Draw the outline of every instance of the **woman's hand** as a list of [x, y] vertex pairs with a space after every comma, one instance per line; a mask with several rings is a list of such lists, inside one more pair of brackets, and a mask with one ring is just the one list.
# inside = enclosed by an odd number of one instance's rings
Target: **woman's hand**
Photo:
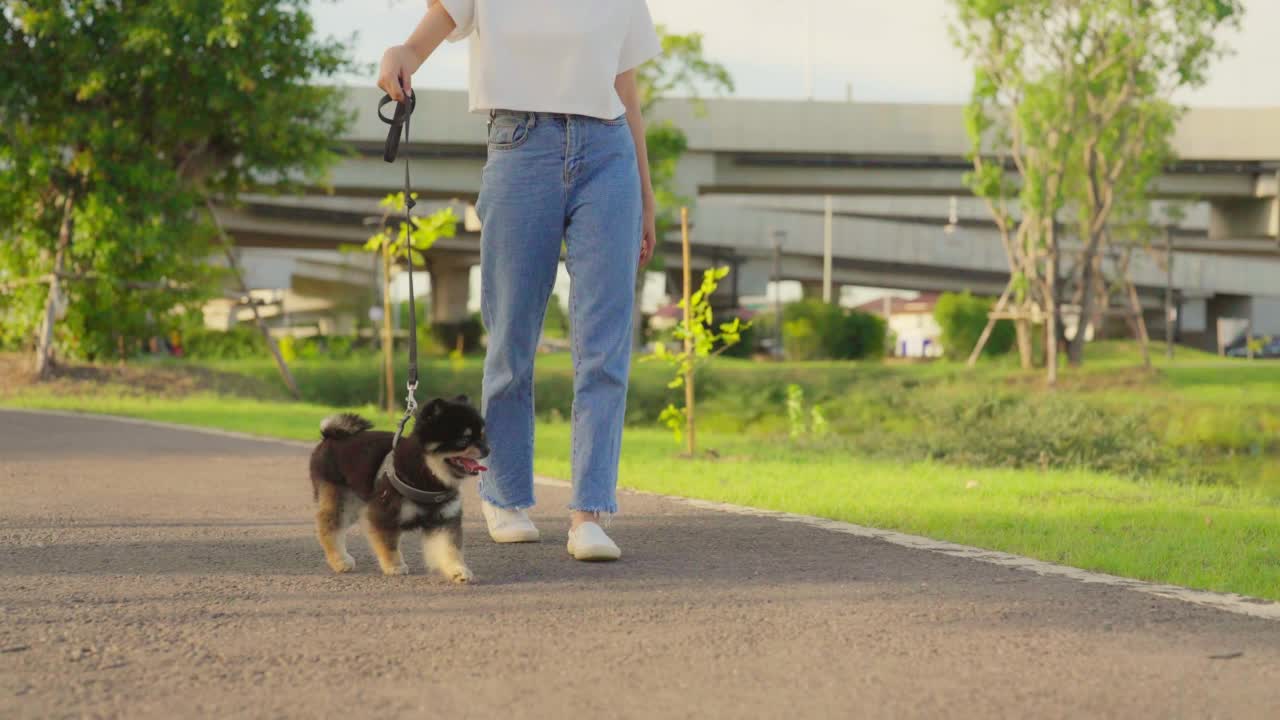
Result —
[[639, 262], [640, 267], [646, 267], [653, 257], [656, 244], [656, 217], [655, 204], [651, 198], [645, 198], [643, 212], [642, 235]]
[[398, 102], [404, 102], [407, 96], [412, 94], [411, 79], [413, 72], [424, 62], [410, 48], [404, 45], [398, 45], [389, 48], [385, 51], [381, 61], [378, 79], [378, 87], [388, 94], [392, 99]]
[[404, 44], [391, 47], [385, 51], [381, 61], [377, 85], [395, 101], [404, 102], [407, 96], [412, 95], [411, 77], [449, 34], [455, 30], [457, 24], [438, 0], [430, 0], [427, 13]]

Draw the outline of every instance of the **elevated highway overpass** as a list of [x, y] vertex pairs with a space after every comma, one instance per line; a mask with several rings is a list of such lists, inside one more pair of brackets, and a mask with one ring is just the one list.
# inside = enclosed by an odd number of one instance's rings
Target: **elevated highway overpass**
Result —
[[[999, 293], [1008, 275], [1002, 249], [981, 205], [969, 198], [961, 180], [968, 167], [960, 106], [731, 100], [707, 100], [702, 115], [687, 101], [663, 104], [657, 114], [686, 128], [691, 146], [678, 171], [686, 194], [702, 196], [694, 212], [695, 265], [732, 262], [740, 294], [757, 294], [771, 275], [771, 229], [782, 229], [788, 236], [782, 259], [782, 277], [810, 286], [821, 281], [822, 216], [815, 195], [835, 195], [833, 279], [835, 283], [936, 290], [957, 289]], [[1176, 200], [1193, 199], [1191, 218], [1178, 233], [1174, 284], [1187, 297], [1280, 295], [1280, 108], [1190, 110], [1179, 127], [1175, 143], [1181, 160], [1159, 179], [1157, 195]], [[380, 213], [373, 199], [398, 190], [401, 176], [380, 159], [386, 128], [375, 116], [377, 92], [354, 88], [347, 102], [358, 120], [345, 140], [353, 152], [332, 171], [331, 187], [302, 198], [252, 198], [244, 208], [221, 211], [230, 233], [245, 247], [331, 248], [363, 241], [370, 234], [364, 220]], [[485, 117], [467, 113], [465, 92], [421, 91], [411, 141], [400, 150], [414, 160], [414, 187], [423, 197], [455, 201], [459, 215], [465, 217], [479, 187], [485, 155]], [[433, 313], [440, 322], [454, 321], [465, 314], [469, 266], [478, 262], [478, 228], [473, 223], [429, 253], [433, 278]], [[1132, 271], [1145, 295], [1154, 300], [1165, 274], [1152, 257], [1135, 258]], [[956, 233], [943, 233], [949, 195], [958, 198], [961, 220]]]
[[[690, 147], [677, 172], [684, 193], [691, 196], [728, 193], [825, 195], [968, 195], [962, 178], [970, 168], [962, 105], [939, 105], [712, 99], [701, 102], [702, 112], [689, 100], [660, 103], [655, 115], [685, 128]], [[1190, 109], [1179, 125], [1174, 144], [1179, 159], [1155, 184], [1157, 196], [1207, 201], [1213, 211], [1212, 237], [1280, 237], [1280, 108], [1240, 109]], [[418, 116], [410, 143], [401, 150], [419, 161], [414, 181], [424, 195], [447, 198], [475, 199], [485, 158], [485, 117], [466, 112], [466, 94], [458, 91], [419, 91]], [[357, 119], [347, 139], [355, 153], [336, 168], [330, 181], [338, 194], [379, 195], [396, 190], [397, 175], [387, 172], [381, 157], [386, 128], [373, 113], [380, 93], [362, 88], [349, 90], [348, 104]]]

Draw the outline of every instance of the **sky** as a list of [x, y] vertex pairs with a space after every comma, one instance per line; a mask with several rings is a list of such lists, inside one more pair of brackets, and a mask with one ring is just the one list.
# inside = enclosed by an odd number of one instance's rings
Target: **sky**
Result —
[[[806, 65], [812, 57], [812, 97], [816, 99], [890, 102], [963, 103], [969, 91], [969, 67], [952, 45], [948, 31], [949, 3], [945, 0], [647, 0], [655, 21], [678, 33], [702, 32], [708, 57], [727, 65], [736, 83], [735, 97], [800, 99], [808, 96]], [[1274, 73], [1280, 66], [1280, 0], [1247, 0], [1244, 27], [1226, 38], [1235, 53], [1214, 65], [1207, 85], [1178, 99], [1193, 106], [1280, 106], [1280, 85]], [[402, 42], [425, 11], [426, 0], [316, 0], [313, 9], [321, 35], [353, 40], [357, 60], [373, 65], [385, 47]], [[415, 76], [415, 87], [466, 88], [466, 43], [446, 44]], [[348, 78], [351, 83], [372, 82], [372, 73]]]

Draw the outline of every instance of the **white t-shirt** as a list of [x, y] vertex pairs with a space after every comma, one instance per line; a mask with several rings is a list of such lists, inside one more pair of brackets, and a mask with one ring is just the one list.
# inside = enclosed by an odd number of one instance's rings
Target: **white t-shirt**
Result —
[[469, 105], [472, 112], [495, 109], [576, 114], [612, 120], [626, 111], [614, 88], [616, 76], [660, 54], [660, 44], [645, 0], [439, 0], [458, 26], [448, 39], [457, 41], [470, 37]]

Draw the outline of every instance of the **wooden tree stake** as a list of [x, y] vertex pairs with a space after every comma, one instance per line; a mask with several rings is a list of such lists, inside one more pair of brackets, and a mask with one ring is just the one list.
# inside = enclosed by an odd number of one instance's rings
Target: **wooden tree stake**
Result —
[[687, 452], [692, 457], [695, 452], [695, 402], [693, 360], [693, 348], [691, 302], [691, 258], [688, 228], [688, 207], [681, 207], [682, 250], [683, 260], [683, 288], [685, 335], [684, 342], [684, 350], [688, 368], [685, 373], [685, 384]]

